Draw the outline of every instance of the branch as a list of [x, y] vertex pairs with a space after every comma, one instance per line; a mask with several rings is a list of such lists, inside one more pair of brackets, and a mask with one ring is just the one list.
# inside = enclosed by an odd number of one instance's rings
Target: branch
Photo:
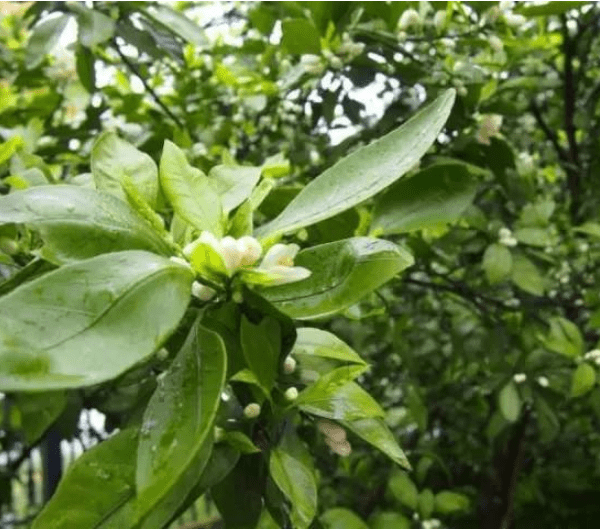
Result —
[[123, 62], [127, 66], [131, 72], [139, 78], [147, 91], [159, 106], [176, 124], [181, 130], [186, 130], [186, 128], [179, 118], [172, 112], [160, 98], [154, 89], [149, 84], [145, 78], [140, 72], [136, 65], [127, 58], [120, 48], [115, 39], [112, 42], [116, 51]]
[[558, 157], [563, 162], [568, 162], [568, 157], [567, 153], [559, 143], [558, 138], [556, 134], [548, 125], [545, 121], [541, 113], [540, 109], [537, 105], [535, 101], [532, 100], [530, 104], [530, 109], [536, 121], [548, 139], [552, 144], [557, 153]]

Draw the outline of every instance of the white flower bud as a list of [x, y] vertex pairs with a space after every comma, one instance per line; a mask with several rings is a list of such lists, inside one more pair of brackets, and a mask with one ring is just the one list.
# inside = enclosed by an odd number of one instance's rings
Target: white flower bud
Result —
[[549, 383], [548, 379], [546, 377], [542, 376], [539, 376], [537, 380], [538, 384], [543, 387], [548, 387]]
[[341, 59], [336, 56], [334, 56], [330, 58], [329, 63], [332, 68], [338, 70], [342, 68], [343, 67], [343, 63]]
[[291, 402], [297, 399], [299, 393], [296, 387], [291, 387], [286, 390], [284, 394], [284, 398], [288, 401]]
[[290, 355], [288, 355], [285, 359], [283, 365], [283, 372], [286, 374], [293, 374], [296, 369], [297, 364], [295, 359]]
[[156, 356], [157, 360], [162, 361], [166, 360], [168, 358], [169, 354], [168, 350], [164, 348], [160, 348], [156, 353]]
[[528, 376], [524, 373], [518, 373], [513, 376], [514, 383], [520, 384], [526, 381], [527, 377]]
[[225, 431], [224, 429], [219, 427], [215, 427], [214, 430], [214, 442], [217, 443], [221, 441], [225, 438]]
[[251, 403], [246, 406], [243, 411], [244, 416], [248, 419], [254, 419], [258, 417], [260, 415], [261, 411], [261, 406], [257, 403]]
[[216, 291], [210, 287], [204, 285], [197, 281], [193, 281], [191, 291], [193, 296], [203, 301], [208, 301], [216, 295]]
[[262, 247], [258, 240], [250, 236], [244, 236], [237, 240], [237, 247], [240, 254], [240, 264], [243, 266], [250, 266], [255, 264], [262, 254]]
[[241, 257], [237, 242], [233, 237], [227, 236], [220, 241], [221, 251], [225, 264], [227, 269], [230, 274], [237, 269], [240, 265], [241, 261]]
[[421, 17], [417, 11], [413, 9], [406, 9], [402, 14], [398, 22], [397, 28], [400, 30], [405, 30], [411, 27], [416, 26], [420, 26], [422, 21]]

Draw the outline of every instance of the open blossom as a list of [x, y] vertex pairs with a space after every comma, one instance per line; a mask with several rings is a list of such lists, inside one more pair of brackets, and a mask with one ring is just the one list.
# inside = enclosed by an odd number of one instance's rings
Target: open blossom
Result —
[[244, 272], [244, 278], [247, 282], [252, 283], [261, 284], [267, 286], [280, 285], [305, 279], [309, 277], [312, 273], [307, 269], [302, 267], [294, 266], [294, 259], [300, 248], [295, 244], [284, 244], [278, 243], [269, 249], [258, 268], [248, 270]]
[[502, 125], [502, 116], [494, 114], [490, 114], [484, 116], [480, 123], [476, 136], [476, 139], [479, 144], [490, 145], [490, 139], [498, 134]]

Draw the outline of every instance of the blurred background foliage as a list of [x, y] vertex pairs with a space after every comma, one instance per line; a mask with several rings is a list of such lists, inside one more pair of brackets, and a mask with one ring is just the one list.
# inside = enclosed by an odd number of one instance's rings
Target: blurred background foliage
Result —
[[[298, 243], [312, 245], [355, 235], [384, 235], [411, 248], [417, 262], [408, 272], [326, 325], [350, 344], [372, 365], [360, 381], [388, 412], [387, 421], [406, 451], [414, 470], [404, 474], [354, 437], [349, 457], [334, 455], [318, 432], [306, 428], [305, 437], [318, 457], [321, 515], [317, 525], [332, 529], [591, 527], [600, 514], [597, 493], [600, 482], [600, 388], [596, 385], [600, 322], [600, 6], [591, 2], [449, 2], [66, 2], [0, 3], [0, 192], [57, 182], [90, 186], [89, 161], [91, 145], [100, 132], [112, 129], [157, 160], [165, 138], [176, 142], [203, 171], [225, 161], [267, 166], [278, 185], [261, 207], [263, 221], [275, 217], [305, 183], [357, 147], [387, 133], [448, 87], [456, 87], [458, 98], [447, 126], [428, 156], [380, 198], [298, 233]], [[78, 391], [63, 399], [43, 395], [36, 399], [3, 398], [0, 487], [4, 513], [10, 510], [13, 479], [33, 447], [82, 434], [78, 411], [95, 408], [106, 415], [107, 431], [117, 426], [153, 391], [153, 377], [118, 380], [110, 392]], [[26, 262], [32, 241], [13, 227], [0, 227], [0, 292], [10, 288], [11, 277], [44, 262]]]

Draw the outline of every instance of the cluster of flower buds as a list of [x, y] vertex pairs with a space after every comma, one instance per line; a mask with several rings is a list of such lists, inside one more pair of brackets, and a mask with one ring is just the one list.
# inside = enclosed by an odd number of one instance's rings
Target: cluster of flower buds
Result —
[[505, 246], [512, 247], [516, 246], [518, 243], [517, 239], [514, 236], [511, 230], [503, 227], [498, 231], [499, 240], [500, 244]]
[[325, 437], [325, 441], [332, 451], [338, 455], [345, 457], [349, 456], [352, 450], [351, 446], [346, 437], [346, 433], [345, 429], [333, 422], [322, 419], [317, 422], [317, 428]]
[[[232, 277], [238, 273], [245, 283], [267, 286], [279, 285], [306, 279], [312, 273], [306, 268], [294, 266], [294, 259], [299, 250], [299, 246], [295, 244], [276, 244], [268, 250], [258, 265], [257, 264], [263, 252], [261, 244], [253, 237], [245, 236], [238, 239], [228, 236], [219, 240], [211, 232], [203, 231], [199, 238], [189, 244], [183, 249], [183, 253], [192, 269], [207, 280], [219, 283], [224, 279]], [[193, 295], [204, 301], [211, 299], [216, 294], [213, 289], [197, 281], [192, 286]]]

